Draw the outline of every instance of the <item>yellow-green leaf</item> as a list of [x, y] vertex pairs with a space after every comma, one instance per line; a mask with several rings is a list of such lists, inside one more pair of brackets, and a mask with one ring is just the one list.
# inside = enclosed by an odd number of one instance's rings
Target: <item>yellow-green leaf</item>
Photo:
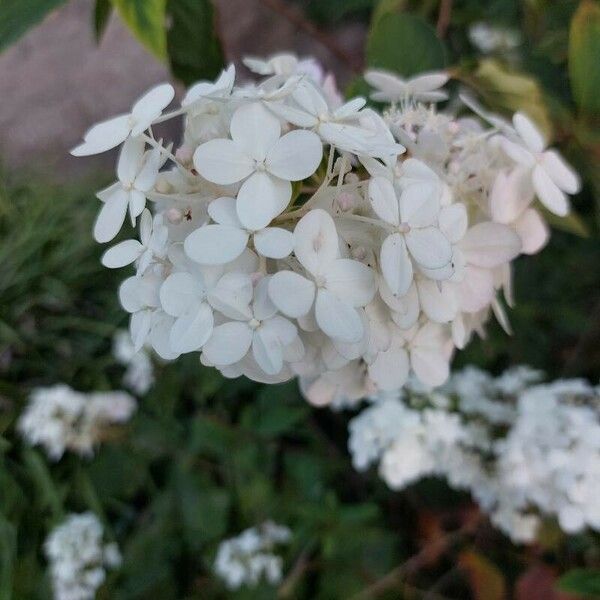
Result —
[[589, 116], [600, 116], [600, 4], [593, 0], [582, 0], [571, 22], [569, 38], [569, 73], [574, 98], [582, 112]]
[[111, 0], [121, 17], [138, 40], [158, 58], [162, 60], [166, 58], [166, 0]]

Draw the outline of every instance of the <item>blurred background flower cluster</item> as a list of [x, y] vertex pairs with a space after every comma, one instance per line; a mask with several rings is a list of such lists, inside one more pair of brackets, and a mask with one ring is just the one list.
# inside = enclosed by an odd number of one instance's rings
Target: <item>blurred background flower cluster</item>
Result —
[[516, 307], [509, 314], [514, 334], [509, 337], [496, 325], [458, 356], [456, 369], [472, 364], [494, 375], [520, 363], [545, 372], [547, 380], [581, 377], [596, 385], [600, 375], [600, 4], [595, 0], [100, 0], [0, 0], [0, 599], [87, 598], [135, 599], [302, 598], [556, 599], [600, 597], [600, 540], [599, 533], [547, 519], [535, 540], [522, 545], [496, 528], [466, 490], [459, 491], [432, 470], [390, 490], [375, 469], [348, 452], [348, 427], [357, 412], [312, 409], [300, 396], [295, 382], [266, 387], [244, 379], [226, 380], [188, 354], [173, 365], [134, 351], [123, 329], [127, 321], [115, 294], [122, 275], [103, 268], [91, 231], [98, 204], [91, 191], [109, 182], [114, 155], [77, 161], [67, 154], [89, 124], [123, 111], [149, 86], [170, 79], [182, 95], [185, 84], [215, 77], [229, 61], [240, 67], [243, 55], [265, 56], [285, 50], [319, 59], [347, 95], [369, 94], [359, 74], [368, 66], [410, 76], [423, 71], [445, 69], [453, 76], [448, 89], [469, 88], [487, 108], [504, 115], [524, 110], [582, 175], [583, 187], [567, 220], [545, 216], [557, 229], [544, 253], [515, 262]]

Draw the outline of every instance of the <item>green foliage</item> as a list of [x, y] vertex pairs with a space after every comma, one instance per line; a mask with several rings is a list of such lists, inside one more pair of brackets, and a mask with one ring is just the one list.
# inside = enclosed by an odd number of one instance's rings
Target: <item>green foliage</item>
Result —
[[563, 591], [588, 598], [600, 598], [600, 570], [584, 569], [574, 569], [564, 574], [558, 581], [558, 588]]
[[38, 23], [49, 13], [54, 9], [66, 2], [66, 0], [27, 0], [27, 3], [20, 0], [2, 0], [0, 3], [0, 52], [22, 36], [29, 28]]
[[600, 6], [595, 0], [583, 0], [580, 5], [571, 22], [569, 38], [569, 73], [573, 90], [573, 94], [578, 106], [584, 115], [600, 118], [600, 70], [598, 66], [600, 62]]
[[112, 5], [110, 0], [96, 0], [94, 11], [94, 30], [97, 42], [100, 41], [112, 13]]
[[159, 59], [164, 59], [166, 55], [166, 0], [111, 0], [118, 13], [139, 41]]
[[168, 11], [171, 23], [167, 35], [167, 45], [169, 60], [173, 74], [185, 84], [189, 85], [201, 79], [207, 79], [214, 78], [223, 66], [224, 58], [215, 27], [215, 11], [211, 0], [169, 0]]
[[419, 17], [406, 13], [397, 13], [393, 12], [379, 18], [370, 31], [366, 51], [367, 64], [371, 67], [389, 70], [408, 77], [424, 71], [440, 69], [446, 65], [444, 44], [436, 35], [435, 31], [431, 26]]

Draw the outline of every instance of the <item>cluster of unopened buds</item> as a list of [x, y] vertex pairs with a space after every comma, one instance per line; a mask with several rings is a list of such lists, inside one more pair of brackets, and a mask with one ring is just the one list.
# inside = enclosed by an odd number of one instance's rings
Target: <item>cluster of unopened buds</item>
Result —
[[[503, 303], [512, 304], [511, 263], [520, 253], [534, 254], [547, 243], [548, 229], [539, 206], [563, 217], [569, 210], [568, 194], [578, 192], [579, 178], [554, 150], [546, 150], [545, 138], [527, 116], [516, 113], [511, 124], [464, 100], [478, 114], [465, 117], [438, 112], [435, 103], [446, 100], [446, 73], [430, 73], [408, 80], [380, 71], [366, 72], [365, 79], [375, 89], [372, 100], [391, 104], [382, 114], [369, 107], [362, 97], [343, 103], [332, 79], [313, 61], [280, 54], [267, 60], [245, 59], [246, 66], [265, 79], [257, 84], [236, 85], [233, 65], [214, 82], [200, 82], [189, 89], [177, 111], [163, 113], [175, 95], [169, 83], [151, 89], [127, 113], [94, 126], [72, 153], [79, 156], [100, 153], [122, 144], [117, 170], [118, 181], [97, 195], [102, 204], [93, 235], [102, 244], [115, 239], [127, 217], [139, 230], [139, 239], [123, 240], [107, 250], [102, 262], [111, 269], [135, 263], [136, 274], [124, 281], [119, 292], [122, 305], [131, 314], [130, 329], [136, 348], [150, 344], [161, 357], [172, 360], [187, 352], [200, 352], [201, 363], [218, 368], [226, 377], [246, 376], [260, 382], [280, 382], [299, 375], [308, 400], [318, 405], [401, 387], [412, 371], [426, 386], [438, 386], [446, 380], [453, 351], [464, 347], [473, 332], [481, 333], [491, 313], [508, 329]], [[154, 126], [179, 115], [186, 118], [182, 145], [175, 151], [155, 136]]]

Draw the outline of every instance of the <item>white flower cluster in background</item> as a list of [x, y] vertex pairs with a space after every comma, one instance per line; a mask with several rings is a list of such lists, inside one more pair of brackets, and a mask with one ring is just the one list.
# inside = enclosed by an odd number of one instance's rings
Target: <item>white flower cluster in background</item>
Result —
[[[375, 88], [372, 99], [391, 104], [382, 116], [359, 97], [343, 103], [331, 78], [313, 61], [280, 54], [267, 60], [247, 59], [245, 64], [264, 79], [257, 83], [237, 84], [233, 65], [214, 82], [200, 82], [190, 88], [178, 109], [162, 114], [175, 95], [168, 83], [151, 89], [127, 113], [94, 126], [72, 154], [90, 155], [121, 145], [115, 184], [97, 194], [102, 204], [93, 232], [99, 243], [112, 241], [127, 220], [139, 229], [139, 238], [121, 241], [104, 252], [103, 263], [112, 268], [135, 264], [135, 274], [124, 281], [120, 289], [121, 304], [131, 314], [130, 329], [136, 351], [148, 343], [165, 360], [200, 351], [202, 364], [217, 368], [227, 377], [245, 376], [261, 382], [280, 382], [299, 375], [304, 395], [317, 406], [359, 399], [372, 392], [399, 389], [411, 373], [429, 387], [445, 383], [454, 348], [464, 348], [474, 331], [482, 335], [491, 313], [509, 330], [502, 302], [512, 305], [511, 263], [520, 253], [535, 254], [547, 243], [549, 231], [538, 204], [561, 217], [569, 212], [568, 196], [579, 190], [579, 177], [547, 143], [537, 127], [524, 114], [516, 114], [511, 125], [467, 102], [477, 113], [465, 117], [438, 111], [435, 104], [446, 99], [446, 73], [429, 73], [407, 80], [383, 71], [366, 72], [366, 81]], [[180, 115], [184, 117], [183, 143], [176, 151], [156, 137], [153, 126]]]
[[96, 516], [90, 512], [69, 515], [64, 522], [53, 530], [46, 540], [44, 548], [49, 564], [55, 600], [91, 600], [95, 598], [96, 592], [106, 579], [106, 569], [118, 567], [121, 563], [121, 556], [116, 543], [107, 543], [103, 540], [104, 534], [102, 525]]
[[243, 586], [255, 586], [262, 580], [266, 580], [270, 585], [275, 585], [281, 581], [283, 564], [282, 558], [273, 553], [276, 545], [288, 543], [291, 537], [291, 531], [286, 527], [268, 521], [260, 525], [247, 529], [238, 536], [224, 541], [219, 546], [214, 565], [214, 571], [225, 583], [229, 589], [236, 590]]
[[491, 24], [486, 22], [481, 21], [472, 25], [469, 29], [468, 33], [471, 43], [480, 51], [485, 54], [490, 54], [494, 53], [503, 54], [509, 54], [517, 48], [522, 42], [521, 34], [518, 30]]
[[100, 443], [111, 425], [124, 423], [129, 420], [136, 408], [136, 400], [128, 394], [122, 391], [85, 393], [78, 392], [63, 384], [59, 384], [51, 387], [35, 389], [30, 396], [29, 401], [18, 422], [18, 429], [26, 440], [32, 445], [41, 445], [52, 460], [59, 460], [67, 450], [83, 456], [91, 456], [95, 446]]
[[431, 394], [409, 385], [404, 392], [381, 394], [349, 424], [349, 447], [355, 468], [362, 471], [378, 463], [380, 476], [392, 489], [399, 490], [424, 477], [433, 476], [444, 477], [452, 487], [469, 491], [490, 516], [492, 522], [516, 542], [533, 542], [544, 519], [553, 517], [567, 534], [582, 532], [585, 528], [600, 530], [600, 391], [581, 380], [559, 380], [549, 384], [540, 384], [541, 373], [525, 367], [517, 367], [496, 378], [475, 368], [469, 368], [453, 376], [445, 387]]
[[154, 372], [152, 361], [149, 353], [145, 346], [138, 350], [134, 346], [129, 331], [121, 330], [115, 334], [113, 341], [113, 354], [116, 360], [126, 368], [123, 378], [123, 385], [131, 390], [138, 395], [142, 396], [151, 388], [155, 381]]

